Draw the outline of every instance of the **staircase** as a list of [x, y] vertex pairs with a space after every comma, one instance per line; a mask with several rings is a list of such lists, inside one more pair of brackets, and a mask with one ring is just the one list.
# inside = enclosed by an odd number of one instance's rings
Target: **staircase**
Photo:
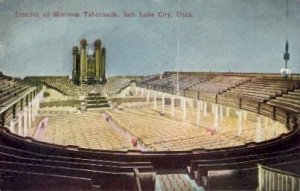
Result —
[[106, 109], [110, 107], [110, 106], [106, 97], [105, 97], [100, 93], [90, 93], [85, 97], [84, 101], [85, 109], [88, 110], [92, 110], [101, 109], [105, 108]]

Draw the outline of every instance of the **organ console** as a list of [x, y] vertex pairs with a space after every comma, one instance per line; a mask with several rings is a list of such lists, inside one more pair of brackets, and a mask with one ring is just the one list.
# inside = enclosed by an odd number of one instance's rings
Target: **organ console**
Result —
[[106, 81], [106, 74], [105, 69], [106, 65], [105, 60], [106, 62], [106, 56], [105, 58], [106, 51], [104, 47], [101, 47], [101, 42], [99, 39], [95, 40], [94, 45], [94, 51], [90, 49], [88, 52], [87, 49], [88, 44], [86, 39], [82, 39], [80, 42], [80, 49], [76, 46], [73, 47], [73, 62], [72, 81], [76, 84], [86, 83], [88, 84], [101, 83], [105, 83]]

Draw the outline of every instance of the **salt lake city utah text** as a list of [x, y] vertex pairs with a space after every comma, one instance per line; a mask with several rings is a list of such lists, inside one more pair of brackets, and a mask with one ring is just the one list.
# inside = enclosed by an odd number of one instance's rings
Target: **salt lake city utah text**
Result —
[[65, 12], [55, 11], [41, 12], [43, 13], [37, 12], [28, 12], [16, 11], [15, 13], [15, 17], [22, 18], [28, 18], [33, 17], [37, 18], [42, 17], [53, 17], [57, 18], [72, 17], [76, 18], [77, 17], [97, 18], [114, 17], [118, 17], [131, 18], [135, 17], [146, 18], [165, 18], [186, 17], [191, 17], [195, 16], [191, 12], [187, 11], [176, 11], [172, 12], [162, 11], [152, 12], [146, 11], [144, 12], [140, 11], [134, 12], [136, 11], [125, 11], [121, 13], [115, 12], [97, 12], [93, 11], [73, 12]]

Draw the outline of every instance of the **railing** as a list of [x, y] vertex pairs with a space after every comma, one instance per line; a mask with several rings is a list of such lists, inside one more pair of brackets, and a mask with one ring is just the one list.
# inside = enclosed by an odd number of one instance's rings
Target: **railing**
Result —
[[140, 180], [138, 176], [139, 172], [137, 168], [134, 168], [134, 191], [142, 191]]
[[273, 191], [277, 190], [284, 191], [296, 191], [300, 190], [300, 175], [272, 168], [258, 164], [258, 182], [259, 184], [258, 191]]

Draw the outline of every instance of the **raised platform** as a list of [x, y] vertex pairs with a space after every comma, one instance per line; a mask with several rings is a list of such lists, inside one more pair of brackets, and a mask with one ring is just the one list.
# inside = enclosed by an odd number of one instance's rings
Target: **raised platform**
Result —
[[89, 93], [86, 97], [84, 101], [84, 103], [86, 110], [88, 110], [101, 109], [110, 107], [110, 106], [106, 97], [102, 96], [102, 94], [98, 93]]

